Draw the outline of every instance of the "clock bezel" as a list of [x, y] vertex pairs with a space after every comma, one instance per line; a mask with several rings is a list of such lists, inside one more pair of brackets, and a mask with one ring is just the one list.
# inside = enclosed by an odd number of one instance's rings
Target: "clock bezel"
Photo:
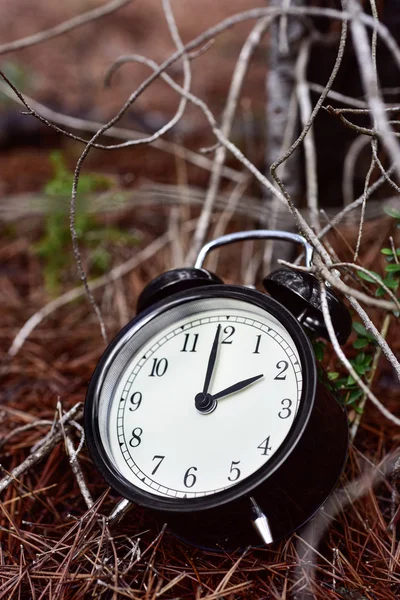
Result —
[[[157, 510], [176, 512], [192, 512], [214, 508], [233, 501], [250, 493], [278, 470], [295, 449], [308, 423], [314, 404], [317, 381], [317, 373], [315, 357], [310, 340], [299, 322], [285, 307], [271, 297], [252, 289], [241, 286], [221, 284], [186, 290], [178, 293], [158, 302], [142, 312], [127, 324], [117, 335], [104, 352], [92, 376], [85, 399], [84, 418], [86, 440], [89, 451], [94, 463], [108, 484], [125, 498], [140, 505]], [[297, 415], [286, 437], [274, 455], [259, 469], [241, 481], [226, 489], [215, 493], [197, 498], [169, 498], [153, 494], [137, 487], [120, 473], [110, 458], [103, 444], [98, 424], [98, 408], [102, 386], [111, 364], [115, 358], [133, 336], [155, 318], [179, 305], [205, 298], [233, 298], [263, 309], [278, 319], [291, 335], [299, 354], [303, 377], [302, 393]]]

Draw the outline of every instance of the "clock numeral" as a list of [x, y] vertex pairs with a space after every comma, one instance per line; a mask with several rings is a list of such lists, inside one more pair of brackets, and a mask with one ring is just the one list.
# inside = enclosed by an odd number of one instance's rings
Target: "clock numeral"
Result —
[[227, 336], [223, 339], [221, 343], [224, 344], [232, 344], [232, 340], [229, 339], [233, 336], [233, 335], [235, 332], [235, 327], [231, 326], [226, 326], [223, 330], [223, 331], [226, 335]]
[[263, 451], [261, 455], [268, 456], [268, 454], [272, 449], [273, 448], [269, 445], [270, 441], [270, 436], [268, 436], [257, 448]]
[[286, 375], [283, 375], [288, 368], [288, 364], [290, 364], [286, 361], [282, 360], [276, 364], [276, 368], [281, 370], [278, 374], [274, 379], [277, 380], [284, 380], [286, 379]]
[[196, 347], [198, 340], [199, 334], [193, 334], [193, 340], [190, 351], [189, 349], [188, 351], [188, 346], [190, 346], [189, 340], [192, 338], [192, 335], [186, 332], [183, 347], [180, 352], [196, 352]]
[[[132, 405], [132, 407], [129, 407], [129, 410], [132, 411], [136, 411], [139, 407], [141, 403], [142, 399], [142, 395], [141, 392], [135, 392], [135, 393], [131, 395], [130, 401]], [[136, 400], [135, 398], [136, 396]]]
[[158, 377], [162, 377], [165, 373], [167, 371], [168, 365], [168, 361], [165, 357], [160, 359], [153, 358], [153, 363], [150, 375], [148, 376], [152, 377], [156, 376]]
[[197, 478], [194, 473], [190, 473], [191, 470], [197, 471], [197, 467], [192, 466], [188, 469], [185, 474], [183, 481], [185, 487], [190, 488], [194, 486], [197, 480]]
[[153, 475], [155, 474], [158, 469], [165, 458], [165, 456], [157, 455], [155, 455], [152, 460], [159, 460], [158, 464], [155, 467], [151, 473]]
[[261, 342], [261, 335], [257, 335], [257, 340], [255, 348], [256, 349], [252, 352], [255, 354], [259, 354], [260, 340]]
[[228, 480], [232, 482], [236, 481], [240, 477], [241, 473], [240, 469], [235, 466], [240, 464], [240, 461], [232, 461], [230, 469], [230, 474], [232, 474], [228, 476]]
[[291, 415], [292, 411], [290, 407], [292, 406], [292, 400], [291, 400], [287, 398], [281, 401], [282, 406], [283, 406], [282, 410], [278, 413], [278, 415], [281, 419], [285, 419], [287, 418]]
[[143, 432], [142, 428], [138, 427], [132, 431], [132, 437], [129, 442], [130, 447], [136, 447], [140, 445], [141, 441], [141, 437]]

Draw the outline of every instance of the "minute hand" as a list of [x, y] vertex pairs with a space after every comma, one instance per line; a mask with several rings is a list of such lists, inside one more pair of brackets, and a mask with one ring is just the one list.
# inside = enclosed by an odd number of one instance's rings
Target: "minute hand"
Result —
[[261, 374], [256, 376], [239, 382], [223, 390], [212, 396], [215, 401], [221, 398], [241, 390], [245, 388], [250, 385], [264, 376], [265, 375]]
[[217, 355], [218, 348], [219, 338], [221, 327], [220, 323], [217, 328], [208, 362], [207, 369], [203, 389], [203, 395], [207, 394], [209, 387], [215, 364]]

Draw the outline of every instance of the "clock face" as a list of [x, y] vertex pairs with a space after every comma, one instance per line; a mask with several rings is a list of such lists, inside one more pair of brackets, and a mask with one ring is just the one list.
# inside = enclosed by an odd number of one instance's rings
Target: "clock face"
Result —
[[277, 317], [264, 308], [241, 299], [225, 297], [199, 297], [191, 301], [177, 302], [127, 329], [108, 356], [97, 381], [95, 390], [97, 427], [103, 454], [126, 487], [132, 486], [156, 497], [162, 497], [170, 500], [204, 498], [234, 487], [246, 480], [268, 463], [285, 441], [302, 406], [303, 374], [302, 360], [293, 336]]

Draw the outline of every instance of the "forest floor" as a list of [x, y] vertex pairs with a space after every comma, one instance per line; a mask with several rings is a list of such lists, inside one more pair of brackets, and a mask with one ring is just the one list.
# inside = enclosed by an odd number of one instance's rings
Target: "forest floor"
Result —
[[[339, 487], [345, 490], [345, 505], [317, 545], [304, 555], [309, 529], [262, 549], [249, 549], [246, 553], [208, 552], [184, 545], [141, 507], [134, 507], [121, 523], [109, 529], [106, 519], [120, 498], [98, 475], [85, 448], [79, 453], [79, 462], [95, 505], [87, 509], [63, 439], [39, 462], [16, 477], [0, 497], [0, 598], [77, 599], [88, 597], [153, 599], [162, 598], [285, 600], [312, 597], [329, 600], [397, 600], [400, 596], [398, 528], [391, 523], [398, 507], [396, 473], [385, 478], [382, 467], [399, 445], [399, 430], [367, 402]], [[61, 416], [83, 401], [91, 374], [105, 347], [95, 315], [84, 294], [71, 302], [65, 302], [40, 321], [13, 357], [8, 353], [18, 333], [32, 315], [79, 284], [68, 231], [68, 185], [81, 147], [75, 142], [66, 141], [31, 120], [29, 127], [8, 100], [1, 110], [0, 235], [0, 329], [1, 333], [0, 458], [4, 478], [21, 464]], [[95, 292], [110, 339], [133, 317], [139, 292], [157, 274], [180, 263], [191, 245], [190, 222], [196, 222], [210, 172], [187, 163], [175, 154], [148, 148], [111, 152], [92, 151], [85, 168], [87, 191], [80, 196], [83, 258], [92, 282], [136, 257], [136, 265]], [[115, 89], [103, 90], [101, 83], [106, 67], [120, 54], [132, 51], [132, 35], [136, 50], [161, 61], [172, 48], [172, 43], [158, 44], [156, 0], [150, 0], [131, 18], [130, 6], [109, 20], [106, 45], [94, 23], [83, 41], [78, 32], [18, 54], [18, 61], [6, 58], [8, 73], [17, 70], [27, 93], [58, 110], [99, 121], [107, 119], [147, 72], [139, 68], [131, 77], [119, 77]], [[74, 3], [48, 3], [19, 1], [9, 5], [0, 22], [0, 36], [3, 42], [28, 34], [41, 17], [45, 27], [73, 14]], [[208, 76], [194, 81], [195, 91], [206, 97], [216, 111], [222, 106], [234, 60], [246, 29], [238, 36], [224, 37], [224, 45], [215, 49], [219, 60], [205, 52], [202, 69]], [[256, 164], [263, 165], [257, 134], [262, 126], [264, 64], [260, 54], [259, 65], [251, 72], [236, 137]], [[383, 217], [366, 225], [360, 259], [361, 265], [382, 273], [385, 263], [380, 251], [392, 234], [396, 247], [400, 237], [393, 218]], [[144, 130], [158, 128], [176, 106], [176, 98], [162, 87], [145, 96], [124, 124]], [[216, 270], [229, 283], [244, 283], [250, 251], [256, 256], [261, 248], [257, 245], [221, 252]], [[212, 136], [194, 110], [169, 141], [197, 150], [212, 143]], [[260, 225], [259, 208], [262, 198], [257, 188], [252, 188], [228, 220], [227, 231], [253, 228]], [[388, 409], [397, 413], [400, 385], [383, 358], [379, 359], [372, 388]], [[209, 2], [209, 11], [192, 0], [183, 36], [189, 38], [227, 13], [226, 3]], [[345, 261], [356, 244], [357, 229], [349, 223], [328, 238]], [[400, 355], [400, 338], [394, 317], [386, 338], [396, 354]], [[66, 431], [77, 448], [81, 437], [79, 410], [77, 418]], [[323, 364], [328, 371], [342, 371], [336, 359], [327, 347]], [[363, 493], [353, 501], [351, 483], [363, 476]], [[215, 212], [209, 239], [226, 215], [219, 206]], [[353, 348], [354, 333], [344, 350], [353, 360], [360, 352]], [[235, 0], [229, 10], [234, 13], [253, 2]], [[383, 319], [379, 311], [370, 311], [380, 329]], [[351, 422], [357, 417], [354, 407], [348, 407]], [[371, 345], [364, 351], [373, 355], [376, 349]], [[30, 74], [40, 73], [40, 82]]]

